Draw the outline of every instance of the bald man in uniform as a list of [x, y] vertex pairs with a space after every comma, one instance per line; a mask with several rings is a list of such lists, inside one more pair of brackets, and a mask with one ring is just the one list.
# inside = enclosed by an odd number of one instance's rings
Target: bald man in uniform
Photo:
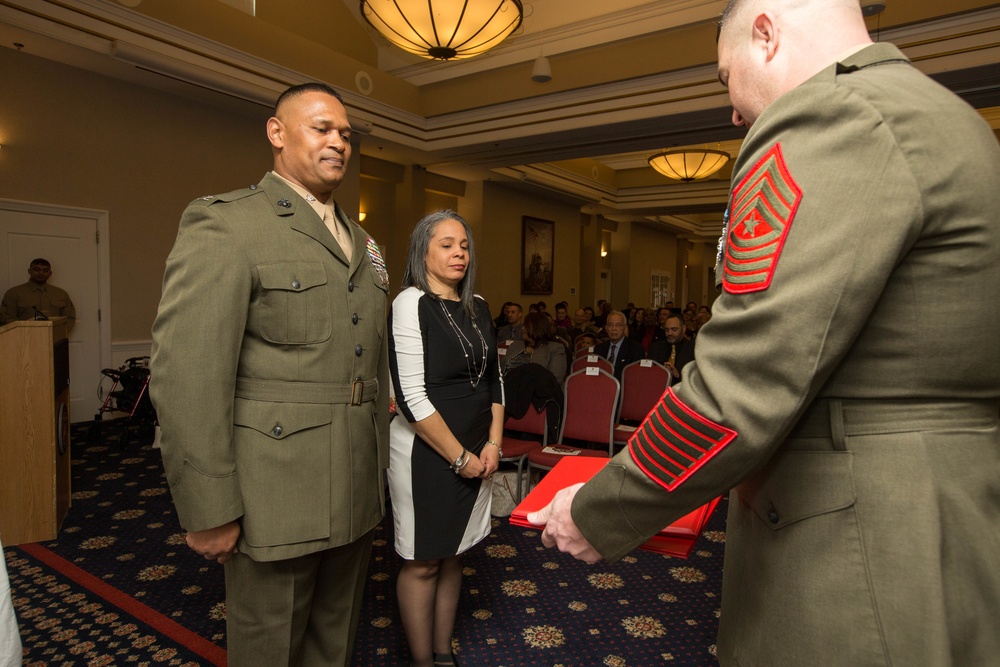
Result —
[[162, 429], [161, 450], [175, 506], [189, 546], [204, 558], [226, 564], [228, 665], [350, 665], [373, 532], [384, 513], [383, 476], [388, 454], [387, 275], [376, 242], [333, 201], [332, 193], [344, 177], [351, 154], [350, 121], [337, 93], [323, 84], [302, 84], [283, 92], [266, 127], [275, 166], [256, 186], [194, 201], [186, 210], [164, 276], [163, 294], [153, 331], [151, 394]]
[[[683, 383], [668, 391], [619, 456], [587, 484], [568, 488], [530, 520], [546, 524], [542, 540], [589, 562], [619, 559], [665, 525], [730, 488], [718, 659], [723, 666], [995, 666], [1000, 652], [1000, 440], [997, 417], [1000, 412], [1000, 306], [991, 287], [1000, 284], [1000, 148], [988, 126], [967, 104], [917, 71], [893, 44], [872, 44], [856, 0], [730, 0], [720, 26], [719, 74], [734, 107], [733, 122], [750, 128], [734, 168], [727, 220], [717, 270], [723, 288], [710, 321], [698, 334], [698, 358], [686, 367]], [[948, 345], [926, 346], [930, 330]]]

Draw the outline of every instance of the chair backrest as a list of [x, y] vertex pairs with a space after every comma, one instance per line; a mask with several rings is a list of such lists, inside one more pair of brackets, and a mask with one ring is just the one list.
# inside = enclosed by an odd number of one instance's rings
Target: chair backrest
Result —
[[621, 403], [619, 411], [619, 420], [625, 420], [641, 422], [657, 404], [671, 382], [671, 376], [665, 366], [655, 360], [644, 359], [629, 364], [623, 369], [621, 384]]
[[559, 440], [563, 442], [567, 437], [596, 443], [607, 443], [609, 455], [613, 454], [613, 435], [619, 395], [619, 383], [612, 374], [596, 367], [590, 367], [573, 373], [568, 376], [565, 383], [565, 397], [563, 417]]
[[585, 345], [577, 344], [573, 353], [574, 359], [582, 356], [586, 356], [594, 353], [595, 346], [589, 346]]
[[534, 406], [529, 405], [528, 409], [521, 418], [508, 417], [504, 423], [504, 429], [535, 435], [540, 437], [540, 441], [544, 447], [548, 442], [547, 415], [548, 407], [543, 408], [541, 412], [536, 411]]
[[589, 367], [596, 367], [613, 374], [613, 367], [610, 362], [602, 356], [595, 354], [589, 354], [575, 358], [571, 366], [570, 372], [573, 373]]
[[509, 340], [498, 340], [496, 344], [497, 348], [498, 357], [501, 368], [503, 368], [507, 351], [513, 341]]

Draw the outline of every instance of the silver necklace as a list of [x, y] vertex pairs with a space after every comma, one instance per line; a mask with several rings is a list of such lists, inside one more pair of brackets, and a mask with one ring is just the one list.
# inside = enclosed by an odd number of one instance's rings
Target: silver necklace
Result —
[[475, 356], [475, 349], [473, 344], [465, 335], [455, 321], [442, 300], [438, 301], [451, 327], [459, 339], [466, 360], [470, 383], [473, 388], [477, 387], [483, 377], [487, 363], [488, 353], [484, 337], [473, 317], [472, 325], [479, 338], [483, 350], [482, 365], [477, 367]]

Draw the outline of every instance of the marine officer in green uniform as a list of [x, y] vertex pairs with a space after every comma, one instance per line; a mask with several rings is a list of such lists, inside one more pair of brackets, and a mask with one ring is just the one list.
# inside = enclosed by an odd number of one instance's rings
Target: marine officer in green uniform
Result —
[[1000, 308], [995, 293], [1000, 277], [1000, 146], [976, 111], [922, 74], [891, 44], [871, 44], [857, 0], [731, 0], [723, 14], [719, 43], [719, 74], [734, 107], [734, 123], [751, 127], [736, 163], [718, 269], [723, 288], [710, 321], [698, 334], [698, 358], [683, 370], [683, 382], [668, 391], [622, 452], [589, 483], [564, 490], [532, 520], [546, 525], [542, 540], [587, 561], [619, 559], [665, 525], [719, 494], [730, 491], [718, 659], [723, 666], [995, 666], [1000, 655], [1000, 455]]
[[193, 201], [183, 215], [175, 245], [167, 261], [162, 298], [153, 330], [151, 394], [162, 429], [162, 454], [173, 499], [190, 547], [207, 559], [225, 563], [229, 665], [350, 665], [373, 529], [384, 515], [383, 470], [387, 466], [388, 402], [386, 317], [388, 280], [378, 246], [334, 201], [331, 194], [345, 175], [351, 151], [349, 118], [337, 92], [323, 84], [303, 84], [283, 92], [266, 127], [275, 165], [257, 186]]
[[55, 317], [66, 317], [67, 334], [72, 330], [76, 319], [75, 306], [66, 291], [48, 283], [52, 273], [50, 262], [43, 258], [37, 258], [31, 261], [28, 271], [30, 281], [10, 288], [6, 291], [0, 304], [0, 325], [19, 320], [41, 319]]

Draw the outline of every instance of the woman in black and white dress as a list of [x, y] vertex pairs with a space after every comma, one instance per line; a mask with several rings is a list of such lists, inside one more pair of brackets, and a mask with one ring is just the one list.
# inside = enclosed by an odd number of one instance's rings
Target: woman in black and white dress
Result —
[[455, 665], [451, 644], [462, 578], [461, 554], [487, 536], [490, 526], [491, 476], [499, 464], [504, 413], [502, 386], [490, 312], [485, 301], [473, 293], [475, 258], [469, 225], [453, 211], [440, 211], [424, 217], [412, 232], [402, 292], [394, 300], [390, 315], [390, 366], [399, 416], [391, 423], [389, 483], [394, 519], [396, 550], [404, 560], [397, 582], [397, 597], [414, 667]]

